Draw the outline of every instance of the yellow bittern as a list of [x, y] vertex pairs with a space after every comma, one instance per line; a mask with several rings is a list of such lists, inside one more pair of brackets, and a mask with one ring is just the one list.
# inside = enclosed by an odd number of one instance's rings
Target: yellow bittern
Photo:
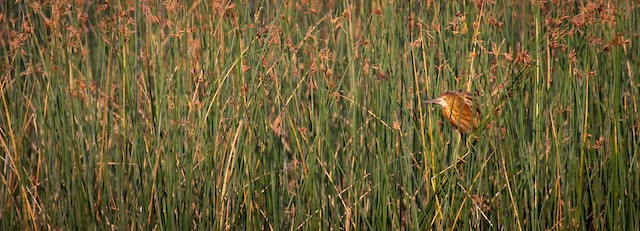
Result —
[[464, 134], [467, 135], [471, 134], [479, 125], [481, 118], [481, 112], [474, 100], [473, 96], [471, 93], [461, 90], [456, 91], [450, 91], [444, 92], [437, 97], [426, 101], [428, 103], [434, 103], [442, 106], [442, 112], [444, 116], [455, 129]]

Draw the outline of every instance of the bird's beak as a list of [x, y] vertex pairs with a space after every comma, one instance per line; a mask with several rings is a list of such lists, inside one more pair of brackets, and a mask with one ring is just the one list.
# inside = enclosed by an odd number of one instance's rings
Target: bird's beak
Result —
[[432, 103], [437, 104], [443, 106], [445, 106], [446, 102], [445, 101], [442, 97], [438, 97], [430, 100], [425, 101], [425, 103]]

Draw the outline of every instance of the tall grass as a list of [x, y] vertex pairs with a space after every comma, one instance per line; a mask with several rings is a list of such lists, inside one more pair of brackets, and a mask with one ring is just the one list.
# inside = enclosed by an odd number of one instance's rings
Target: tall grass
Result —
[[[164, 1], [116, 1], [108, 2], [63, 1], [7, 1], [0, 5], [0, 50], [2, 54], [2, 77], [0, 83], [0, 156], [3, 163], [0, 192], [0, 228], [5, 229], [165, 229], [173, 230], [304, 229], [386, 230], [391, 229], [581, 229], [639, 230], [640, 226], [639, 150], [640, 144], [638, 37], [638, 4], [632, 1], [607, 2], [431, 1]], [[464, 89], [476, 93], [486, 123], [470, 137], [462, 137], [443, 121], [440, 109], [421, 103], [445, 90]]]

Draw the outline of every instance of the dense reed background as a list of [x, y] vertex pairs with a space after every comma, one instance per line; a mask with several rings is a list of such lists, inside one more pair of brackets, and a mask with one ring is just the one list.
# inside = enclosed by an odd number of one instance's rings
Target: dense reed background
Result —
[[[640, 4], [636, 1], [311, 1], [104, 1], [9, 1], [0, 4], [0, 49], [2, 60], [0, 88], [0, 155], [2, 159], [0, 198], [0, 229], [61, 229], [276, 230], [503, 229], [508, 230], [577, 229], [640, 230], [640, 170], [639, 59]], [[475, 93], [487, 123], [471, 137], [462, 137], [444, 121], [439, 108], [420, 103], [446, 90], [465, 89]]]

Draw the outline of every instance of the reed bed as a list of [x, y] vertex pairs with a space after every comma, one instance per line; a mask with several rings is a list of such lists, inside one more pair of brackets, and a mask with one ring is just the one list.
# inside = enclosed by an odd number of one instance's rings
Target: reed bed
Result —
[[[0, 48], [2, 63], [0, 86], [0, 157], [2, 161], [0, 196], [0, 230], [46, 229], [271, 230], [448, 230], [491, 229], [514, 230], [640, 230], [640, 122], [639, 5], [637, 1], [333, 1], [225, 1], [123, 1], [11, 1], [0, 3]], [[443, 91], [461, 89], [475, 93], [484, 117], [482, 126], [471, 137], [461, 136], [444, 121], [439, 108], [421, 103]]]

